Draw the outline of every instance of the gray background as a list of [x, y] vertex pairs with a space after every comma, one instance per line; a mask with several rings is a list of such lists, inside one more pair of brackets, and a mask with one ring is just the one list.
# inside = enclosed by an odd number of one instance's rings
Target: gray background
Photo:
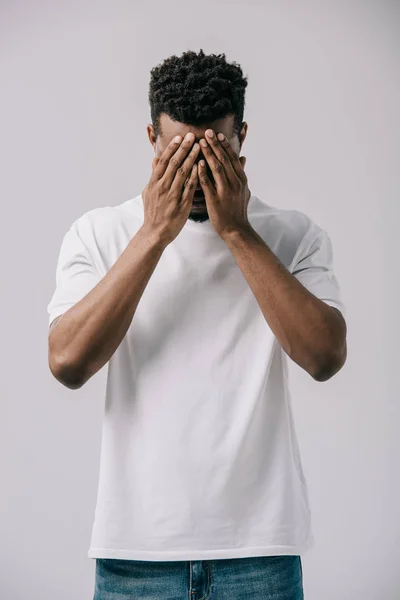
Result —
[[106, 366], [80, 390], [70, 392], [52, 377], [47, 366], [47, 306], [55, 287], [55, 266], [62, 238], [74, 219], [94, 207], [117, 204], [143, 191], [151, 172], [152, 149], [145, 129], [150, 120], [147, 98], [150, 69], [170, 55], [203, 48], [205, 52], [226, 53], [228, 60], [240, 63], [249, 79], [245, 117], [250, 129], [242, 150], [252, 193], [274, 205], [304, 211], [331, 234], [336, 270], [347, 311], [349, 353], [345, 367], [331, 380], [319, 384], [292, 362], [290, 368], [294, 411], [304, 467], [309, 486], [316, 546], [303, 557], [305, 595], [307, 600], [394, 600], [400, 597], [399, 450], [398, 234], [399, 210], [399, 3], [381, 2], [219, 2], [95, 2], [26, 2], [1, 2], [0, 49], [1, 243], [1, 481], [0, 597], [6, 600], [89, 600], [93, 594], [95, 562], [87, 557], [96, 498], [106, 375]]

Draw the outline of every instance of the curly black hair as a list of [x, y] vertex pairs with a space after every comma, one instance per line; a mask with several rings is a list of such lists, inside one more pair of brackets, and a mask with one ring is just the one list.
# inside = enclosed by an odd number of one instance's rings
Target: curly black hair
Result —
[[161, 113], [165, 113], [173, 120], [190, 125], [199, 126], [230, 115], [234, 115], [234, 134], [238, 135], [242, 127], [245, 102], [245, 89], [247, 85], [247, 77], [243, 77], [243, 72], [240, 66], [234, 62], [230, 64], [226, 62], [225, 54], [210, 54], [206, 56], [201, 48], [199, 53], [192, 51], [186, 51], [179, 57], [175, 55], [168, 58], [161, 64], [152, 69], [149, 92], [149, 101], [155, 137], [162, 135], [160, 119]]

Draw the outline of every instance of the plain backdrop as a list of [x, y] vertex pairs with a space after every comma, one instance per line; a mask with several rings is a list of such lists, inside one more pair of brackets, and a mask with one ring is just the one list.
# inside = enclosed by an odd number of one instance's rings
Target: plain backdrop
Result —
[[302, 458], [310, 493], [315, 547], [303, 557], [305, 600], [395, 600], [400, 598], [399, 371], [399, 211], [400, 3], [387, 1], [275, 2], [158, 2], [110, 1], [6, 2], [0, 2], [1, 292], [1, 413], [0, 424], [1, 492], [0, 597], [5, 600], [89, 600], [93, 597], [95, 561], [87, 557], [96, 499], [107, 366], [81, 389], [71, 392], [52, 377], [47, 363], [48, 319], [46, 308], [55, 288], [55, 268], [62, 238], [74, 219], [94, 207], [118, 204], [142, 192], [150, 176], [153, 153], [145, 128], [150, 121], [148, 94], [150, 69], [172, 55], [191, 50], [226, 54], [227, 60], [238, 62], [249, 79], [244, 117], [250, 127], [241, 154], [247, 156], [246, 171], [252, 193], [275, 206], [302, 210], [331, 235], [334, 251], [334, 265], [347, 311], [348, 357], [345, 367], [331, 380], [319, 384], [293, 362], [290, 366], [292, 400]]

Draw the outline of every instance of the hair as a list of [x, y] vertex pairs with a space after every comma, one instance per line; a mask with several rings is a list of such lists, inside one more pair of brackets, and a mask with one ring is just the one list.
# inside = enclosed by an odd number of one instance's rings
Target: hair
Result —
[[159, 116], [164, 112], [173, 120], [190, 125], [199, 126], [230, 115], [234, 115], [234, 134], [238, 135], [242, 127], [245, 102], [245, 89], [247, 85], [247, 77], [244, 77], [241, 67], [236, 63], [226, 63], [225, 54], [210, 54], [206, 56], [201, 48], [198, 54], [193, 51], [186, 51], [179, 57], [175, 55], [165, 59], [163, 63], [153, 68], [150, 73], [149, 101], [151, 110], [151, 116], [155, 137], [163, 135]]

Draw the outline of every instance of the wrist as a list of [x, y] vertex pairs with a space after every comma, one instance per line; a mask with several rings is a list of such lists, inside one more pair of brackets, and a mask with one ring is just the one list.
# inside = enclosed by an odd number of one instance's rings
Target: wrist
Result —
[[143, 224], [141, 228], [140, 227], [140, 232], [147, 241], [154, 247], [159, 249], [164, 250], [170, 242], [166, 234], [162, 231], [153, 227]]
[[242, 225], [235, 227], [225, 231], [220, 234], [222, 238], [226, 241], [232, 240], [245, 237], [253, 236], [255, 232], [251, 225], [247, 222]]

